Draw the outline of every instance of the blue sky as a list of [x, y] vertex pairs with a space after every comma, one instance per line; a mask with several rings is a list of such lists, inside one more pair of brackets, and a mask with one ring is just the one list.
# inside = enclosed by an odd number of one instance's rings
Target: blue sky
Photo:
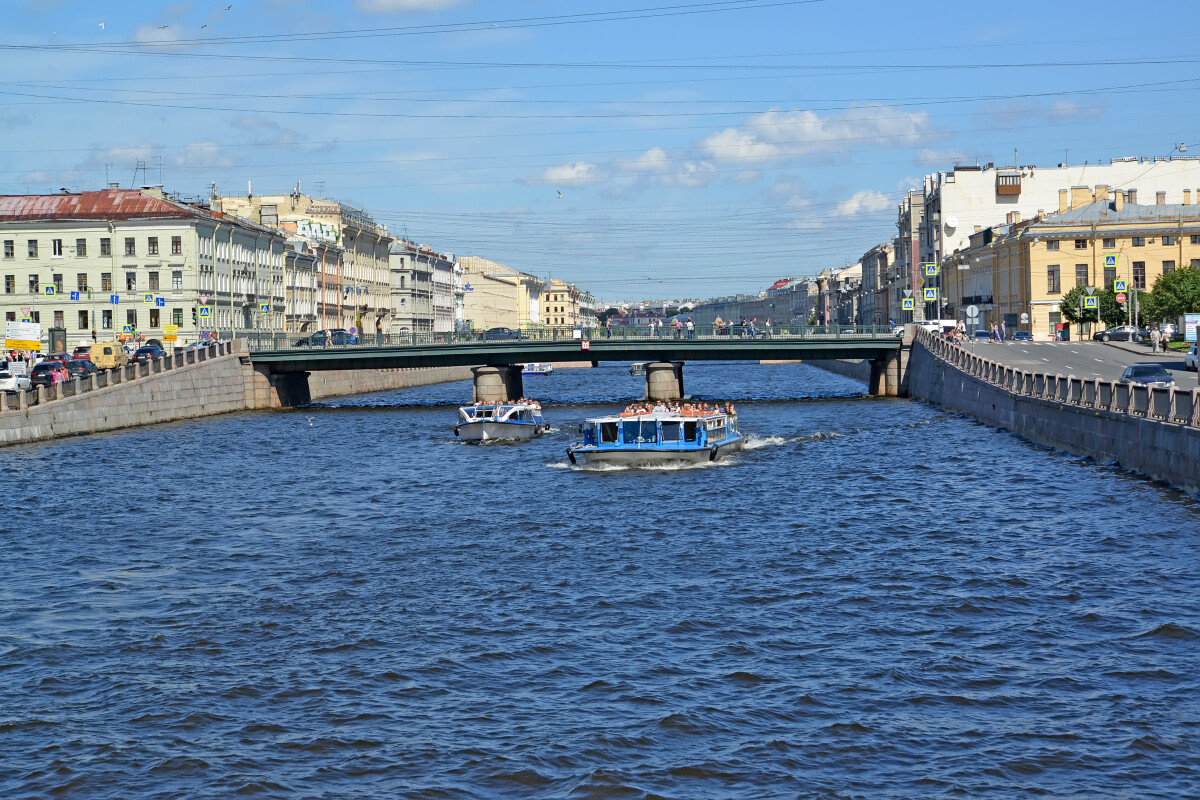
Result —
[[779, 277], [807, 275], [847, 263], [894, 234], [895, 205], [928, 172], [987, 161], [1047, 164], [1168, 153], [1177, 142], [1198, 143], [1195, 39], [1173, 4], [1070, 3], [1014, 3], [993, 8], [941, 1], [908, 6], [864, 0], [622, 0], [601, 4], [562, 0], [381, 0], [167, 3], [11, 2], [0, 41], [0, 194], [95, 189], [109, 179], [130, 186], [139, 160], [169, 191], [206, 196], [212, 181], [225, 193], [285, 193], [294, 186], [360, 206], [395, 231], [457, 255], [478, 254], [532, 273], [575, 281], [604, 299], [703, 297], [760, 290]]

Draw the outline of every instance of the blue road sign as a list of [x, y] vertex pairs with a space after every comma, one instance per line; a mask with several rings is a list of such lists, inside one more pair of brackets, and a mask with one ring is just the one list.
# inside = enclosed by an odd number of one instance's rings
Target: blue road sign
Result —
[[937, 300], [937, 288], [924, 288], [924, 298], [926, 302], [933, 302]]
[[1088, 296], [1084, 298], [1084, 305], [1085, 309], [1094, 309], [1098, 307], [1097, 302], [1098, 298], [1094, 296]]
[[914, 304], [914, 300], [911, 298], [906, 298], [902, 300], [902, 310], [911, 311], [915, 308]]
[[123, 334], [131, 334], [132, 332], [132, 326], [130, 325], [124, 325], [122, 331]]
[[926, 277], [927, 276], [936, 276], [938, 273], [938, 265], [935, 263], [924, 263]]
[[72, 291], [70, 294], [70, 300], [76, 301], [80, 299], [80, 292], [76, 291]]
[[155, 300], [155, 305], [158, 307], [165, 307], [165, 298], [161, 297], [157, 297]]
[[56, 287], [52, 285], [44, 287], [43, 291], [45, 296], [50, 297], [54, 297], [56, 294]]
[[110, 304], [117, 305], [120, 299], [118, 294], [109, 294], [109, 300]]
[[1114, 254], [1105, 254], [1105, 267], [1115, 267], [1117, 264], [1117, 256]]
[[212, 314], [212, 306], [200, 306], [198, 309], [198, 318], [211, 318]]
[[1119, 292], [1123, 292], [1127, 291], [1127, 280], [1114, 280], [1114, 291]]
[[259, 307], [260, 313], [267, 314], [271, 312], [271, 307], [270, 303], [260, 303]]

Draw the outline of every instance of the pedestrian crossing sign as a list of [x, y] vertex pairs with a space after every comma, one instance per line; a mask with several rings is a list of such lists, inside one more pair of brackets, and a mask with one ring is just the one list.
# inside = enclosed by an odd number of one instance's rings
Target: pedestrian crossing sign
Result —
[[1097, 303], [1098, 298], [1095, 296], [1088, 296], [1084, 298], [1084, 309], [1094, 309], [1098, 308]]
[[132, 332], [132, 326], [130, 325], [124, 325], [122, 331], [123, 334], [131, 334]]
[[198, 306], [198, 317], [203, 319], [204, 318], [212, 318], [212, 306]]
[[935, 263], [924, 263], [925, 275], [930, 276], [936, 276], [938, 273], [938, 265]]
[[270, 303], [260, 303], [259, 308], [260, 312], [264, 314], [269, 314], [271, 311], [271, 307]]
[[150, 305], [154, 305], [155, 301], [155, 294], [144, 294], [144, 304]]
[[1116, 267], [1117, 263], [1117, 256], [1114, 254], [1105, 254], [1105, 267]]
[[924, 288], [924, 300], [927, 302], [937, 302], [937, 288]]
[[44, 286], [44, 295], [47, 297], [54, 297], [56, 294], [56, 287], [52, 285]]
[[915, 308], [914, 304], [914, 300], [911, 298], [906, 298], [902, 300], [902, 310], [911, 311]]
[[1114, 291], [1119, 292], [1123, 292], [1127, 291], [1127, 280], [1114, 280]]

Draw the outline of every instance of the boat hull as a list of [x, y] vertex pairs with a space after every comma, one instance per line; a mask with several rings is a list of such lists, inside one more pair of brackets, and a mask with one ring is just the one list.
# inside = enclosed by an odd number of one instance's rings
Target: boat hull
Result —
[[474, 421], [472, 422], [462, 422], [455, 426], [455, 435], [465, 442], [479, 442], [501, 440], [527, 440], [540, 436], [544, 427], [534, 424], [497, 421]]
[[714, 461], [741, 450], [745, 443], [745, 437], [743, 437], [702, 448], [687, 449], [617, 448], [608, 448], [598, 449], [586, 447], [576, 448], [568, 448], [567, 455], [573, 464], [584, 465], [650, 466], [677, 463], [687, 463], [694, 464]]

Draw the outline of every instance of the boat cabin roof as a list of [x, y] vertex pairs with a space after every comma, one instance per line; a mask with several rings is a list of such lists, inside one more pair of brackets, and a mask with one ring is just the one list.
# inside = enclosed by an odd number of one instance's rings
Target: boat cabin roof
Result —
[[727, 413], [721, 412], [693, 413], [687, 414], [676, 412], [652, 412], [637, 414], [617, 414], [601, 417], [589, 418], [585, 421], [591, 423], [616, 422], [621, 423], [633, 421], [677, 421], [681, 422], [718, 419], [723, 419], [727, 417]]

